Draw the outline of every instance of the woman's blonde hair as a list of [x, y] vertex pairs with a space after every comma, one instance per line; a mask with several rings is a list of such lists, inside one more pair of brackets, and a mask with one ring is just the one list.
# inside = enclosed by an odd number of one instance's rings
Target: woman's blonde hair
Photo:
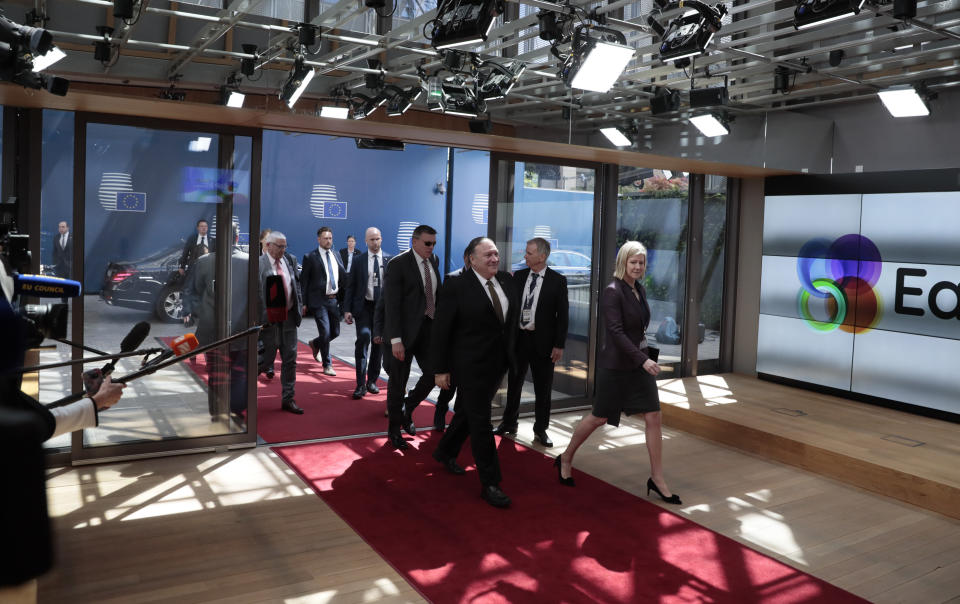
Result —
[[647, 251], [644, 245], [637, 241], [627, 241], [620, 248], [617, 255], [614, 274], [614, 278], [622, 280], [625, 275], [627, 263], [630, 258], [635, 255], [642, 254], [646, 259]]

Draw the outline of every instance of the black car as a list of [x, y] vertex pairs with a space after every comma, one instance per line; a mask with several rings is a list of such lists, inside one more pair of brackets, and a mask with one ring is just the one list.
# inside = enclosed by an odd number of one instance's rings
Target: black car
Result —
[[182, 243], [138, 260], [109, 262], [99, 296], [108, 304], [152, 312], [160, 319], [167, 322], [181, 322], [183, 303], [182, 294], [183, 278], [178, 272], [180, 256], [182, 252]]

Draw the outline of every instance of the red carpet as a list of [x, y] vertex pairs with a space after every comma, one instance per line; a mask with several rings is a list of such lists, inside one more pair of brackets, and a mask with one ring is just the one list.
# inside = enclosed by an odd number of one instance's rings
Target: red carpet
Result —
[[[298, 350], [295, 400], [305, 413], [297, 416], [281, 409], [280, 358], [275, 361], [275, 378], [268, 381], [264, 375], [259, 376], [257, 392], [257, 433], [267, 443], [276, 443], [387, 432], [387, 418], [383, 415], [386, 403], [386, 381], [377, 382], [381, 392], [377, 395], [367, 394], [363, 399], [355, 400], [350, 397], [356, 386], [355, 368], [334, 358], [333, 363], [337, 376], [327, 376], [322, 373], [322, 365], [313, 359], [309, 346], [299, 342]], [[414, 411], [414, 422], [419, 427], [432, 427], [434, 408], [433, 404], [422, 404]], [[183, 363], [205, 381], [207, 373], [204, 355], [197, 355], [195, 364], [189, 360]], [[448, 414], [448, 423], [453, 415]], [[161, 338], [168, 342], [171, 338]]]
[[[514, 500], [510, 510], [493, 509], [479, 498], [479, 482], [472, 467], [465, 476], [452, 476], [430, 457], [440, 436], [430, 431], [408, 439], [412, 447], [402, 455], [386, 445], [383, 437], [280, 447], [275, 449], [341, 517], [428, 599], [434, 602], [587, 603], [693, 602], [736, 603], [864, 602], [860, 598], [783, 564], [575, 469], [576, 488], [559, 486], [550, 458], [507, 439], [499, 441], [499, 455], [504, 477], [502, 488]], [[461, 466], [472, 460], [466, 445], [459, 459]]]

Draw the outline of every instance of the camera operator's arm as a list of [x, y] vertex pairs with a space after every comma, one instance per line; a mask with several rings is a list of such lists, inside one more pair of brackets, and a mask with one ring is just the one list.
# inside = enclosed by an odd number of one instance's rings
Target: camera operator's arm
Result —
[[89, 395], [82, 400], [71, 404], [49, 410], [55, 419], [56, 425], [53, 437], [80, 429], [96, 427], [98, 423], [98, 411], [108, 409], [118, 402], [122, 395], [122, 391], [126, 384], [106, 380], [100, 387], [95, 394]]

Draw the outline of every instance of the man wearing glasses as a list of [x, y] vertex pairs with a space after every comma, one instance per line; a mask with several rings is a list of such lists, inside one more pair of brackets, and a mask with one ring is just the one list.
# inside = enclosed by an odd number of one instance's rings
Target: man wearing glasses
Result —
[[[281, 356], [281, 374], [282, 396], [281, 408], [285, 411], [299, 415], [305, 412], [295, 403], [294, 394], [296, 376], [297, 338], [297, 329], [301, 322], [300, 310], [302, 302], [296, 259], [286, 253], [287, 241], [284, 234], [275, 230], [266, 235], [265, 252], [260, 258], [259, 273], [261, 320], [265, 327], [260, 331], [264, 345], [263, 366], [260, 371], [272, 370], [275, 357], [278, 350]], [[286, 317], [283, 321], [267, 325], [267, 296], [266, 287], [267, 277], [280, 276], [283, 287], [286, 306]]]
[[413, 411], [433, 387], [432, 380], [421, 380], [408, 397], [404, 397], [412, 361], [415, 357], [423, 375], [433, 374], [428, 356], [433, 318], [436, 310], [436, 295], [440, 280], [437, 257], [433, 253], [436, 243], [436, 230], [428, 225], [420, 225], [412, 232], [411, 249], [394, 257], [388, 265], [384, 295], [385, 320], [383, 338], [391, 350], [387, 402], [389, 422], [388, 435], [390, 443], [398, 450], [409, 448], [401, 433], [401, 427], [411, 435], [416, 434], [412, 419]]

